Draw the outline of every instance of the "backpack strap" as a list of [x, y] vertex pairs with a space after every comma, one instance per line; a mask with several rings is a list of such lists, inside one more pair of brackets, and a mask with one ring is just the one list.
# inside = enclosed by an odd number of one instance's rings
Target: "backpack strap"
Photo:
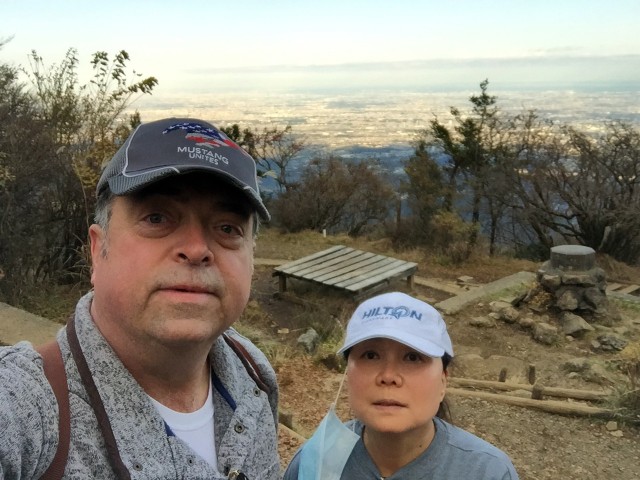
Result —
[[270, 395], [270, 389], [264, 380], [258, 367], [254, 359], [241, 342], [223, 332], [223, 338], [228, 345], [232, 348], [243, 364], [247, 372], [261, 390]]
[[45, 375], [53, 390], [58, 404], [59, 414], [58, 422], [59, 426], [57, 451], [52, 462], [41, 478], [43, 480], [57, 480], [62, 478], [64, 473], [68, 457], [70, 438], [70, 419], [69, 396], [66, 373], [62, 356], [57, 340], [53, 340], [38, 347], [36, 349], [43, 359], [43, 366]]

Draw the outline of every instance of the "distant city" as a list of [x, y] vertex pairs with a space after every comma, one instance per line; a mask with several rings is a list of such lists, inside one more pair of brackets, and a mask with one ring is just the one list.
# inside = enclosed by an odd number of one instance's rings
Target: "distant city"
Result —
[[[360, 147], [373, 148], [408, 147], [418, 131], [428, 128], [430, 120], [436, 116], [444, 123], [451, 121], [450, 107], [455, 106], [464, 113], [470, 110], [469, 96], [480, 93], [479, 87], [475, 90], [451, 92], [367, 91], [348, 92], [277, 94], [255, 93], [231, 94], [213, 94], [165, 97], [161, 100], [151, 96], [134, 105], [141, 113], [143, 121], [169, 116], [192, 116], [209, 120], [219, 126], [236, 124], [254, 129], [291, 126], [294, 132], [302, 136], [309, 147], [331, 151]], [[585, 131], [597, 131], [609, 120], [622, 120], [640, 126], [640, 90], [605, 91], [587, 90], [493, 91], [490, 83], [488, 93], [497, 96], [499, 107], [510, 114], [532, 109], [542, 118], [569, 124]]]
[[[479, 82], [476, 90], [448, 92], [383, 91], [379, 90], [342, 92], [284, 93], [201, 94], [196, 98], [184, 95], [161, 100], [151, 96], [133, 107], [139, 109], [143, 122], [170, 116], [190, 116], [208, 120], [221, 127], [234, 124], [260, 131], [264, 128], [292, 126], [294, 133], [304, 138], [306, 147], [297, 160], [290, 164], [288, 171], [291, 180], [297, 179], [307, 161], [315, 156], [333, 154], [349, 160], [375, 160], [388, 175], [388, 180], [397, 184], [404, 176], [404, 164], [413, 152], [412, 142], [419, 131], [428, 127], [429, 121], [437, 116], [441, 122], [452, 126], [451, 107], [458, 107], [463, 114], [470, 110], [469, 96], [480, 93]], [[583, 88], [579, 90], [559, 90], [493, 91], [490, 83], [488, 93], [496, 96], [500, 110], [514, 114], [527, 110], [536, 110], [541, 118], [572, 125], [586, 132], [597, 133], [607, 121], [622, 120], [640, 127], [640, 91], [622, 88], [616, 91], [607, 91], [596, 88]], [[276, 191], [275, 181], [266, 177], [261, 188], [265, 191]]]

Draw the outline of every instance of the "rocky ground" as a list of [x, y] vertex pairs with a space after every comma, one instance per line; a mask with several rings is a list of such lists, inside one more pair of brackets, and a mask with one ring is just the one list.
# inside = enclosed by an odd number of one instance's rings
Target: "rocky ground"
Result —
[[[536, 382], [545, 386], [604, 392], [610, 396], [629, 388], [628, 377], [621, 369], [620, 351], [599, 349], [596, 338], [604, 332], [613, 334], [629, 343], [640, 342], [640, 309], [623, 309], [616, 324], [583, 334], [579, 339], [561, 335], [550, 346], [533, 339], [531, 324], [521, 321], [509, 323], [496, 314], [492, 302], [501, 300], [498, 296], [474, 303], [454, 315], [444, 315], [457, 353], [452, 377], [497, 381], [502, 371], [509, 383], [528, 384], [530, 367], [535, 366]], [[535, 409], [458, 395], [448, 395], [454, 423], [493, 443], [509, 454], [523, 480], [561, 479], [640, 479], [640, 431], [636, 424], [616, 419], [549, 413]], [[338, 390], [341, 374], [303, 352], [296, 340], [314, 318], [323, 317], [326, 324], [344, 321], [355, 306], [354, 302], [329, 292], [318, 292], [311, 286], [294, 284], [291, 299], [284, 300], [273, 297], [278, 288], [269, 266], [257, 266], [253, 299], [254, 306], [267, 314], [261, 320], [263, 328], [280, 346], [274, 362], [280, 382], [282, 410], [292, 415], [295, 435], [282, 428], [280, 448], [284, 466], [300, 445], [302, 436], [308, 436], [326, 413]], [[542, 310], [520, 307], [522, 315], [536, 322], [558, 323], [558, 318]], [[414, 293], [434, 303], [449, 297], [449, 293], [417, 286]], [[345, 396], [338, 403], [338, 412], [344, 418], [350, 417]], [[587, 401], [564, 399], [563, 402], [587, 405]], [[588, 403], [603, 408], [613, 408], [610, 403]], [[530, 397], [531, 393], [519, 391], [508, 394]], [[305, 299], [301, 305], [290, 300]], [[512, 291], [503, 300], [512, 299]], [[406, 288], [402, 282], [396, 288]]]
[[[640, 307], [615, 302], [616, 320], [609, 325], [598, 324], [594, 331], [585, 332], [577, 338], [561, 335], [547, 344], [533, 338], [533, 324], [540, 322], [559, 327], [559, 315], [533, 304], [519, 306], [517, 319], [508, 318], [493, 302], [513, 299], [516, 292], [505, 292], [470, 304], [455, 314], [445, 315], [456, 355], [451, 377], [496, 381], [502, 373], [508, 383], [528, 385], [531, 366], [535, 367], [537, 385], [605, 392], [609, 401], [591, 405], [610, 410], [618, 407], [612, 400], [630, 390], [629, 377], [622, 369], [624, 354], [598, 340], [603, 334], [639, 349], [636, 358], [640, 358]], [[305, 438], [311, 434], [335, 398], [342, 375], [336, 370], [331, 353], [337, 349], [342, 325], [356, 306], [355, 302], [341, 295], [304, 284], [290, 283], [291, 297], [278, 299], [278, 280], [272, 276], [273, 261], [257, 261], [251, 302], [237, 328], [256, 340], [269, 355], [277, 372], [281, 389], [281, 411], [290, 415], [293, 432], [283, 427], [280, 432], [280, 452], [284, 467]], [[509, 454], [523, 480], [640, 479], [640, 422], [580, 415], [562, 415], [480, 398], [452, 394], [448, 397], [454, 423], [495, 444]], [[402, 258], [420, 263], [419, 274], [447, 287], [443, 290], [417, 285], [413, 293], [434, 304], [451, 296], [451, 286], [462, 274], [473, 278], [473, 282], [484, 284], [521, 270], [536, 271], [536, 263], [490, 258], [454, 266], [423, 261], [418, 254]], [[258, 242], [257, 259], [292, 259], [327, 248], [334, 239], [314, 243], [318, 237], [282, 237], [268, 233]], [[321, 354], [309, 355], [296, 342], [310, 325], [334, 337], [334, 345], [325, 345]], [[601, 257], [598, 261], [612, 280], [640, 284], [640, 269], [627, 268]], [[338, 414], [345, 419], [349, 417], [348, 400], [344, 394], [338, 401]], [[389, 255], [384, 244], [356, 245], [356, 247]], [[29, 338], [26, 322], [19, 322], [22, 338]], [[515, 391], [508, 395], [531, 397], [530, 391]], [[585, 401], [564, 399], [564, 404], [587, 405]], [[404, 282], [391, 287], [405, 290]]]

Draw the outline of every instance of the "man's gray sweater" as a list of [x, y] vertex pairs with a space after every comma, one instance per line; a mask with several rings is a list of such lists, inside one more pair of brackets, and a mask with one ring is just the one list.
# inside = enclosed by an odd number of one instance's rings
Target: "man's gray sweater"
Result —
[[[220, 337], [214, 344], [210, 354], [214, 382], [215, 438], [219, 471], [215, 470], [170, 431], [144, 391], [120, 361], [94, 324], [89, 312], [92, 296], [91, 292], [78, 301], [75, 319], [78, 338], [109, 418], [120, 454], [133, 479], [226, 479], [231, 471], [240, 470], [249, 480], [269, 480], [281, 477], [277, 449], [277, 408], [278, 392], [275, 374], [265, 356], [248, 340], [231, 329], [227, 333], [242, 342], [260, 368], [260, 373], [270, 389], [269, 396], [258, 388], [233, 350]], [[49, 466], [55, 454], [58, 441], [58, 407], [52, 390], [43, 372], [41, 357], [27, 341], [14, 346], [0, 348], [0, 479], [38, 479]], [[71, 436], [69, 454], [64, 479], [115, 479], [108, 460], [103, 439], [87, 395], [70, 352], [64, 329], [56, 336], [62, 352], [68, 380], [71, 416]]]

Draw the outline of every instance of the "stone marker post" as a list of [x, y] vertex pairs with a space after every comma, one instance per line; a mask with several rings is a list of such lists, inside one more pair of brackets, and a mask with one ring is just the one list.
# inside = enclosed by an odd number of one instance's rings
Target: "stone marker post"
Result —
[[551, 248], [550, 260], [544, 263], [537, 272], [537, 279], [542, 288], [553, 295], [554, 302], [553, 306], [563, 311], [589, 313], [597, 315], [603, 315], [607, 314], [606, 280], [605, 271], [595, 265], [595, 251], [590, 247], [575, 245], [564, 245]]

